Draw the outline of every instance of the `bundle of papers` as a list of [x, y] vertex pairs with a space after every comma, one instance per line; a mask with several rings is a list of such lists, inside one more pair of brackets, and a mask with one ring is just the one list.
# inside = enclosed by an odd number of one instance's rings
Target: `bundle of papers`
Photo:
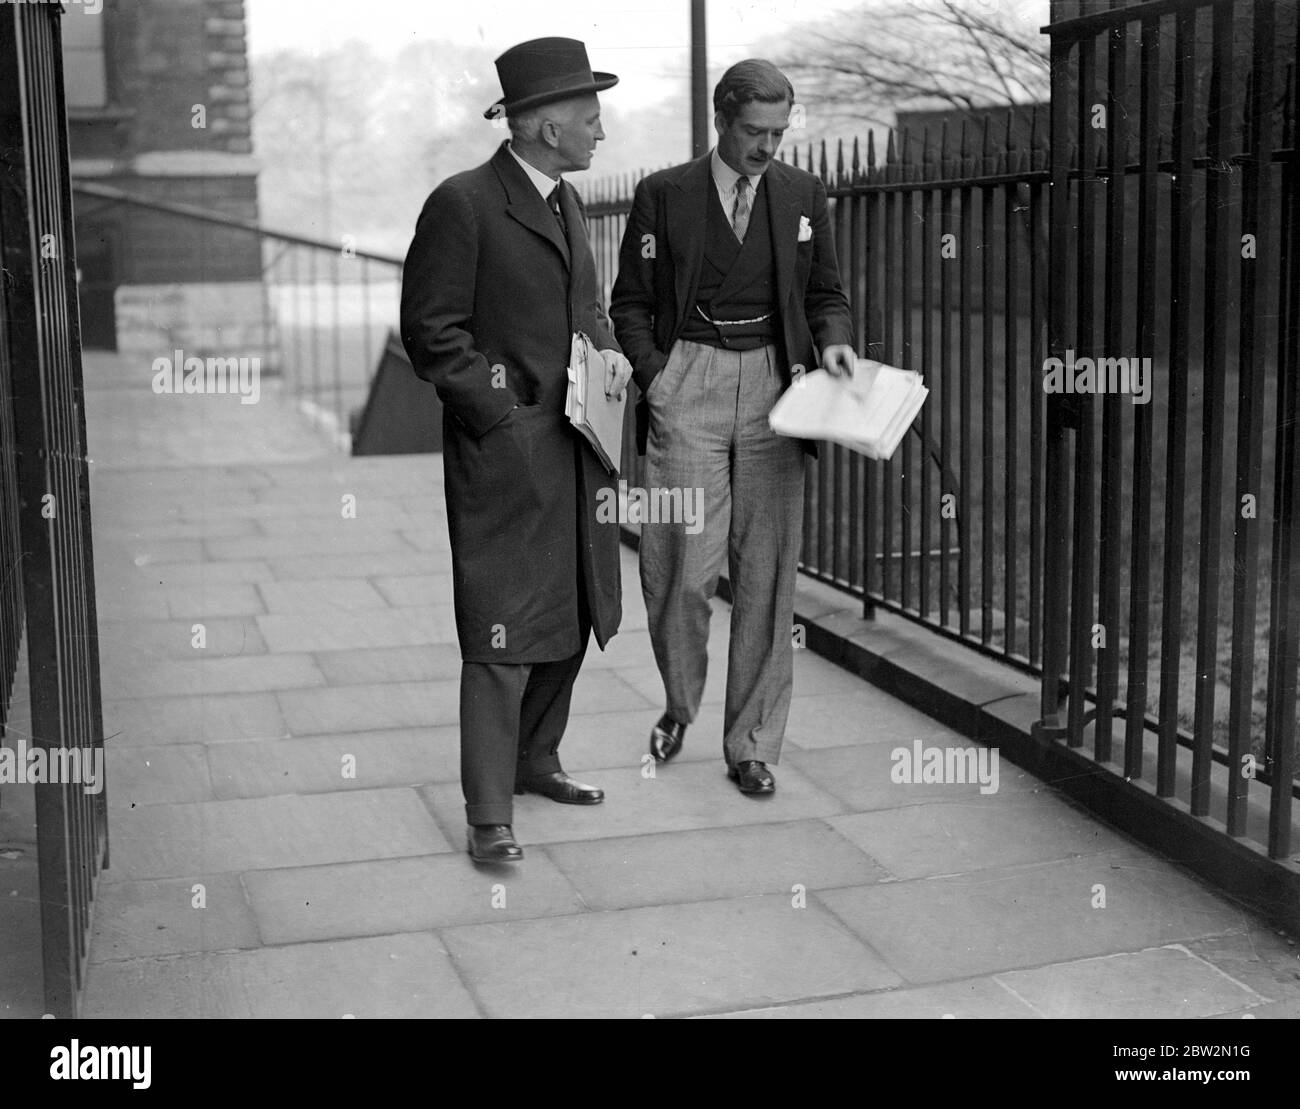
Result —
[[585, 437], [608, 472], [616, 473], [621, 463], [624, 420], [624, 399], [608, 398], [604, 390], [607, 374], [604, 358], [586, 334], [579, 332], [573, 336], [568, 373], [565, 413], [576, 430]]
[[890, 459], [929, 394], [919, 374], [866, 359], [857, 359], [852, 377], [836, 377], [821, 369], [799, 376], [773, 407], [768, 420], [773, 431], [784, 436], [825, 441], [838, 444], [876, 460]]

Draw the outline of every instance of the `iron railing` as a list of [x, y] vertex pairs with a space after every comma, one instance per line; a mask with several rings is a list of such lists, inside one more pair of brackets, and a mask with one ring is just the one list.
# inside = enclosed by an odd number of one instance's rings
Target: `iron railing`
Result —
[[[1245, 841], [1265, 840], [1270, 859], [1291, 855], [1300, 593], [1300, 508], [1296, 500], [1297, 364], [1296, 7], [1267, 0], [1081, 4], [1058, 0], [1052, 7], [1053, 127], [1049, 351], [1053, 357], [1151, 359], [1153, 403], [1139, 406], [1118, 395], [1052, 395], [1048, 407], [1048, 543], [1042, 733], [1080, 748], [1091, 731], [1093, 760], [1143, 782], [1149, 731], [1155, 738], [1154, 792]], [[1266, 786], [1256, 818], [1250, 821], [1252, 780]], [[1192, 746], [1190, 767], [1180, 755], [1180, 743]]]
[[102, 766], [103, 738], [89, 492], [66, 123], [61, 63], [59, 5], [0, 5], [0, 255], [4, 276], [0, 289], [0, 519], [3, 526], [0, 601], [0, 703], [8, 704], [18, 645], [25, 634], [31, 705], [31, 736], [14, 737], [45, 758], [50, 782], [34, 785], [45, 1000], [48, 1012], [60, 1018], [77, 1015], [96, 878], [108, 861], [106, 791], [88, 789], [85, 761]]
[[127, 241], [133, 236], [131, 212], [143, 213], [154, 227], [171, 225], [198, 245], [193, 252], [198, 258], [224, 244], [252, 238], [261, 249], [264, 296], [254, 318], [225, 320], [228, 330], [245, 336], [248, 348], [261, 352], [263, 373], [282, 373], [287, 388], [304, 413], [343, 450], [349, 449], [352, 418], [360, 412], [389, 330], [397, 327], [402, 259], [354, 248], [351, 243], [333, 243], [277, 231], [211, 211], [138, 197], [118, 188], [82, 180], [72, 190], [79, 203], [100, 210], [113, 205], [122, 209], [121, 235]]

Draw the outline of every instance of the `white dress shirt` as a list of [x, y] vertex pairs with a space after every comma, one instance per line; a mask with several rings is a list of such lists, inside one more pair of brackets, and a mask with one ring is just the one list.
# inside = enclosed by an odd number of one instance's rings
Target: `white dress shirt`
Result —
[[538, 190], [544, 200], [549, 201], [550, 193], [560, 184], [560, 179], [552, 178], [523, 159], [514, 151], [512, 146], [508, 144], [507, 148], [515, 159], [524, 170], [529, 179]]
[[[736, 185], [741, 175], [723, 161], [715, 147], [711, 154], [711, 164], [712, 176], [725, 214], [729, 222], [732, 220], [736, 198]], [[751, 186], [750, 195], [750, 203], [752, 207], [758, 186], [762, 178], [762, 174], [747, 175]]]

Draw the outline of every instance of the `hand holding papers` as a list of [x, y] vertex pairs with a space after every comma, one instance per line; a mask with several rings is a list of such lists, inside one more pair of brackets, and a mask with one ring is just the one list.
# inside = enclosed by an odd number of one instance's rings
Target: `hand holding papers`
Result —
[[866, 359], [857, 359], [852, 376], [833, 376], [822, 369], [799, 376], [770, 412], [769, 425], [779, 435], [838, 443], [876, 460], [890, 459], [929, 393], [918, 374]]
[[[616, 473], [621, 462], [624, 419], [624, 392], [619, 388], [617, 398], [606, 395], [606, 386], [610, 379], [605, 359], [586, 335], [580, 332], [574, 335], [571, 346], [565, 412], [571, 423], [587, 440], [608, 472]], [[618, 374], [613, 377], [616, 384]]]

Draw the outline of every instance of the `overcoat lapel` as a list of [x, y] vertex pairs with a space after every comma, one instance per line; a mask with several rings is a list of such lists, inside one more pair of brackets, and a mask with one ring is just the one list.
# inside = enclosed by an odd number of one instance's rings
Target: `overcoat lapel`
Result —
[[572, 302], [577, 292], [577, 284], [582, 272], [582, 262], [590, 256], [590, 248], [583, 217], [576, 200], [574, 187], [562, 181], [559, 199], [560, 207], [565, 223], [570, 270], [569, 281], [570, 300]]
[[519, 165], [504, 143], [493, 158], [492, 162], [506, 190], [508, 201], [507, 214], [524, 226], [551, 242], [559, 252], [566, 266], [570, 264], [569, 247], [550, 208]]

